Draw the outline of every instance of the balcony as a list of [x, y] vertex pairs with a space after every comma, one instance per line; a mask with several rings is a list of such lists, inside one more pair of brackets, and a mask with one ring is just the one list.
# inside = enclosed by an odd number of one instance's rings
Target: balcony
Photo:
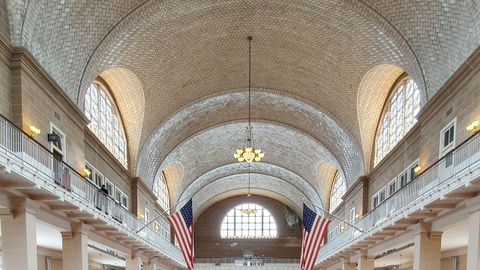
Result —
[[105, 232], [114, 240], [121, 240], [136, 249], [143, 249], [148, 250], [160, 257], [168, 259], [170, 263], [179, 267], [184, 266], [183, 259], [179, 250], [172, 244], [148, 226], [138, 233], [136, 232], [144, 226], [144, 222], [136, 218], [133, 214], [111, 198], [100, 192], [98, 188], [66, 164], [54, 158], [50, 152], [3, 117], [0, 117], [0, 171], [2, 175], [2, 188], [16, 193], [20, 192], [34, 200], [42, 200], [54, 204], [51, 208], [59, 211], [74, 210], [68, 217], [72, 219], [79, 219], [86, 223], [91, 223], [95, 230]]
[[480, 136], [478, 132], [465, 142], [428, 168], [413, 180], [363, 217], [355, 222], [355, 226], [360, 228], [362, 232], [350, 226], [325, 244], [321, 249], [317, 260], [317, 264], [329, 261], [341, 256], [341, 252], [346, 252], [357, 250], [368, 245], [369, 240], [382, 239], [387, 234], [391, 235], [409, 224], [406, 219], [415, 219], [419, 216], [436, 214], [431, 212], [425, 214], [423, 211], [444, 206], [452, 207], [459, 201], [458, 196], [450, 196], [456, 193], [467, 191], [478, 183], [480, 176]]

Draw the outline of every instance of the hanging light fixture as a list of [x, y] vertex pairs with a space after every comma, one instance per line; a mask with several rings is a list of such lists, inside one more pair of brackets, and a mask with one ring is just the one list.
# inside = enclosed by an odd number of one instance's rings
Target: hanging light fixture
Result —
[[248, 124], [246, 125], [245, 140], [245, 146], [242, 148], [236, 150], [234, 154], [234, 158], [239, 162], [244, 162], [251, 163], [254, 161], [259, 162], [264, 157], [264, 153], [260, 149], [256, 149], [253, 144], [253, 137], [251, 121], [251, 45], [252, 37], [248, 36], [249, 47], [248, 70]]
[[[249, 162], [248, 167], [248, 190], [247, 197], [251, 197], [251, 165]], [[249, 207], [245, 209], [242, 209], [241, 211], [242, 213], [248, 215], [253, 215], [257, 213], [257, 211], [255, 208], [251, 208]]]

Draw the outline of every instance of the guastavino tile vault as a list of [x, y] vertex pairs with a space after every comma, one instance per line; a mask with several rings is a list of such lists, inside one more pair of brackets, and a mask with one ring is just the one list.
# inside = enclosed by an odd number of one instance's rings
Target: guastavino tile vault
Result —
[[206, 0], [162, 1], [158, 0], [90, 1], [54, 0], [0, 0], [0, 270], [143, 270], [172, 269], [389, 270], [480, 270], [480, 4], [478, 0], [433, 1], [353, 0]]

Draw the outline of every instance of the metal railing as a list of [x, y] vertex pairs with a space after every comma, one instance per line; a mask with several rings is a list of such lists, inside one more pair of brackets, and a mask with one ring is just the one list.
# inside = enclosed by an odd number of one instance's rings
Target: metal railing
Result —
[[362, 233], [349, 225], [345, 230], [329, 241], [321, 249], [317, 261], [317, 263], [343, 249], [348, 245], [373, 233], [385, 227], [415, 211], [420, 207], [433, 201], [465, 184], [459, 177], [462, 173], [469, 171], [468, 169], [480, 165], [480, 135], [477, 133], [464, 143], [452, 151], [448, 153], [414, 179], [360, 219], [355, 222], [355, 226], [362, 229]]
[[55, 158], [51, 152], [27, 135], [13, 124], [3, 117], [0, 117], [0, 157], [4, 157], [0, 160], [0, 164], [7, 168], [17, 164], [20, 169], [20, 173], [28, 171], [34, 172], [31, 180], [42, 179], [42, 187], [83, 209], [89, 209], [95, 216], [104, 220], [109, 224], [121, 230], [124, 230], [129, 236], [136, 236], [159, 250], [166, 255], [180, 263], [183, 262], [180, 252], [175, 246], [150, 227], [146, 227], [138, 233], [135, 232], [144, 226], [144, 222], [136, 217], [119, 203], [100, 191], [100, 189], [62, 161]]
[[299, 264], [299, 259], [283, 258], [261, 257], [246, 258], [240, 257], [223, 257], [219, 258], [196, 258], [195, 261], [198, 264], [240, 264], [246, 266], [262, 266], [266, 264]]

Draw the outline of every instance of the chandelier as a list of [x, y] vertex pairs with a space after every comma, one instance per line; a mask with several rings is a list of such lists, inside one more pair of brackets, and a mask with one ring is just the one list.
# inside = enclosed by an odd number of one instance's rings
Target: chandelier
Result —
[[248, 124], [246, 125], [245, 138], [245, 143], [244, 147], [236, 150], [234, 154], [234, 158], [239, 162], [244, 162], [251, 163], [254, 161], [259, 162], [264, 157], [264, 153], [260, 149], [256, 149], [253, 144], [253, 138], [251, 120], [251, 45], [252, 37], [250, 36], [248, 37], [249, 47], [248, 70]]
[[256, 209], [246, 208], [248, 209], [243, 209], [242, 208], [241, 213], [248, 215], [252, 215], [256, 214], [257, 210]]

